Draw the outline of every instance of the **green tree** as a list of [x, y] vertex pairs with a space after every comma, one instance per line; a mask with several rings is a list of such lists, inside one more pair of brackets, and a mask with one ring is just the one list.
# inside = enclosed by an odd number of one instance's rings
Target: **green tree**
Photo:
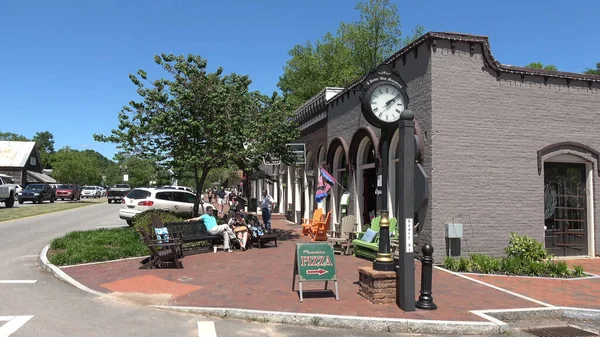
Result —
[[0, 130], [0, 141], [30, 141], [29, 139], [24, 136], [15, 133], [9, 132], [1, 132]]
[[360, 19], [355, 22], [347, 23], [341, 22], [336, 34], [328, 32], [319, 40], [314, 43], [307, 42], [303, 45], [296, 45], [289, 52], [290, 58], [287, 62], [278, 84], [291, 108], [295, 109], [328, 86], [344, 87], [356, 80], [381, 63], [395, 52], [422, 35], [425, 29], [421, 26], [415, 27], [410, 35], [403, 37], [398, 8], [388, 0], [370, 0], [360, 3], [355, 7], [360, 13]]
[[54, 160], [53, 175], [57, 181], [64, 183], [71, 183], [81, 185], [99, 185], [101, 181], [101, 175], [98, 162], [97, 157], [88, 152], [75, 150], [67, 147], [61, 149], [54, 154]]
[[596, 69], [588, 69], [584, 72], [585, 74], [594, 75], [600, 75], [600, 63], [599, 61], [596, 65]]
[[122, 173], [128, 174], [128, 182], [130, 186], [135, 187], [150, 187], [150, 181], [155, 181], [156, 175], [156, 168], [152, 160], [142, 159], [135, 157], [131, 156], [124, 160], [120, 165], [127, 168]]
[[533, 62], [525, 66], [526, 68], [539, 69], [550, 71], [558, 71], [558, 68], [554, 65], [544, 65], [540, 62]]
[[[271, 131], [271, 126], [277, 127], [289, 120], [290, 116], [279, 109], [281, 102], [276, 95], [268, 99], [257, 93], [249, 93], [250, 78], [236, 74], [224, 75], [221, 67], [212, 73], [206, 72], [207, 61], [196, 55], [180, 56], [163, 54], [155, 56], [155, 62], [167, 72], [169, 79], [148, 80], [147, 72], [139, 70], [136, 75], [130, 74], [130, 78], [137, 87], [137, 91], [141, 98], [140, 102], [132, 101], [119, 112], [119, 126], [108, 135], [93, 135], [97, 141], [119, 143], [123, 150], [139, 158], [152, 160], [177, 172], [189, 172], [193, 177], [198, 198], [194, 206], [194, 214], [198, 214], [199, 198], [208, 173], [215, 168], [227, 167], [241, 163], [250, 166], [257, 166], [259, 152], [266, 153], [265, 149], [283, 156], [289, 156], [284, 144], [297, 137], [297, 127], [287, 126], [275, 134]], [[258, 145], [246, 150], [243, 145], [249, 138]]]
[[36, 143], [39, 153], [43, 168], [52, 168], [52, 157], [55, 152], [54, 143], [55, 145], [54, 137], [52, 133], [48, 131], [44, 131], [42, 132], [38, 132], [34, 135], [33, 139]]

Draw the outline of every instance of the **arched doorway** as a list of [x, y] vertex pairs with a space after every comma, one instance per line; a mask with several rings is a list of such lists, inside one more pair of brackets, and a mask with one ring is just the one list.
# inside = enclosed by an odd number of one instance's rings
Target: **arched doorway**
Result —
[[340, 206], [341, 197], [344, 192], [344, 190], [348, 191], [348, 169], [347, 160], [343, 146], [339, 146], [335, 151], [333, 162], [333, 171], [334, 179], [339, 183], [332, 186], [333, 192], [333, 197], [331, 201], [334, 222], [339, 222], [341, 213]]
[[575, 154], [562, 153], [550, 157], [544, 160], [544, 217], [545, 247], [549, 253], [558, 256], [586, 256], [594, 254], [594, 243], [593, 235], [594, 231], [593, 200], [593, 163]]
[[357, 212], [360, 226], [361, 225], [370, 223], [372, 218], [376, 216], [376, 200], [377, 174], [375, 166], [375, 149], [373, 143], [370, 138], [364, 137], [359, 144], [356, 159], [356, 175], [357, 197]]
[[[399, 188], [396, 179], [396, 177], [400, 168], [399, 165], [399, 149], [400, 145], [399, 138], [399, 132], [400, 131], [396, 130], [390, 142], [389, 158], [388, 179], [388, 203], [389, 217], [391, 218], [396, 216], [395, 211], [396, 211], [394, 205], [396, 205], [396, 193]], [[384, 165], [386, 163], [381, 163]]]

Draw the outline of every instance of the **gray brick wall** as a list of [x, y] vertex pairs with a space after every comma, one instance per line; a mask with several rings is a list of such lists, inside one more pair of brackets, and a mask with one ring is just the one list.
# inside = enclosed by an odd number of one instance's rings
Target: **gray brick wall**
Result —
[[[520, 75], [502, 73], [498, 81], [496, 73], [485, 70], [481, 44], [476, 46], [475, 54], [471, 56], [468, 43], [457, 42], [455, 54], [451, 52], [449, 41], [438, 40], [437, 50], [431, 56], [432, 112], [428, 145], [432, 157], [431, 194], [433, 231], [432, 240], [437, 259], [443, 256], [445, 222], [459, 222], [464, 224], [463, 255], [479, 252], [494, 255], [501, 255], [511, 232], [528, 235], [540, 241], [544, 240], [543, 173], [539, 176], [537, 168], [537, 151], [550, 144], [565, 141], [576, 141], [600, 151], [600, 117], [600, 86], [596, 83], [590, 91], [586, 82], [572, 80], [569, 87], [566, 80], [549, 78], [547, 85], [542, 76], [525, 76], [522, 83]], [[595, 225], [595, 249], [599, 252], [600, 226]], [[600, 190], [598, 175], [594, 173], [594, 198]], [[600, 222], [597, 203], [595, 199], [595, 223]]]
[[[410, 52], [406, 57], [406, 64], [400, 59], [396, 61], [395, 67], [400, 73], [403, 79], [407, 84], [408, 95], [410, 96], [410, 109], [414, 111], [418, 122], [427, 135], [430, 135], [431, 121], [431, 92], [430, 53], [427, 46], [424, 44], [419, 46], [417, 54]], [[328, 147], [335, 138], [343, 138], [349, 147], [357, 130], [362, 127], [372, 126], [364, 118], [360, 109], [360, 103], [358, 98], [359, 92], [351, 92], [349, 97], [344, 94], [344, 100], [338, 99], [334, 104], [333, 108], [329, 107], [327, 129], [327, 143]], [[352, 169], [349, 182], [350, 202], [348, 213], [356, 215], [357, 204], [356, 179], [354, 169]], [[421, 235], [423, 240], [431, 241], [431, 212], [428, 210], [424, 223], [424, 229]], [[431, 153], [430, 144], [426, 141], [424, 153], [424, 166], [429, 175], [431, 168]], [[377, 137], [376, 141], [379, 146], [380, 129], [372, 127]]]

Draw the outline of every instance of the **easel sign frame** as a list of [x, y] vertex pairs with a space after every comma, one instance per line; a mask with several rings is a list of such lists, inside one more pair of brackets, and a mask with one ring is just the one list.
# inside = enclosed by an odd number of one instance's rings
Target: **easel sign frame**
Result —
[[292, 291], [295, 291], [296, 275], [298, 277], [300, 302], [304, 302], [302, 282], [309, 282], [324, 281], [325, 285], [324, 290], [328, 290], [328, 281], [334, 281], [335, 292], [335, 299], [339, 301], [339, 297], [335, 259], [334, 249], [332, 243], [296, 243]]

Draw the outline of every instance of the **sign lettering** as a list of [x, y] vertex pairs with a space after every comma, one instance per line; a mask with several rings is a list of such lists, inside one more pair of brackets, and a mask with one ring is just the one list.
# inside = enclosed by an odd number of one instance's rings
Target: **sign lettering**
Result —
[[413, 220], [412, 218], [409, 218], [405, 219], [405, 225], [406, 243], [405, 252], [408, 253], [413, 253], [414, 247], [414, 243], [413, 224]]

